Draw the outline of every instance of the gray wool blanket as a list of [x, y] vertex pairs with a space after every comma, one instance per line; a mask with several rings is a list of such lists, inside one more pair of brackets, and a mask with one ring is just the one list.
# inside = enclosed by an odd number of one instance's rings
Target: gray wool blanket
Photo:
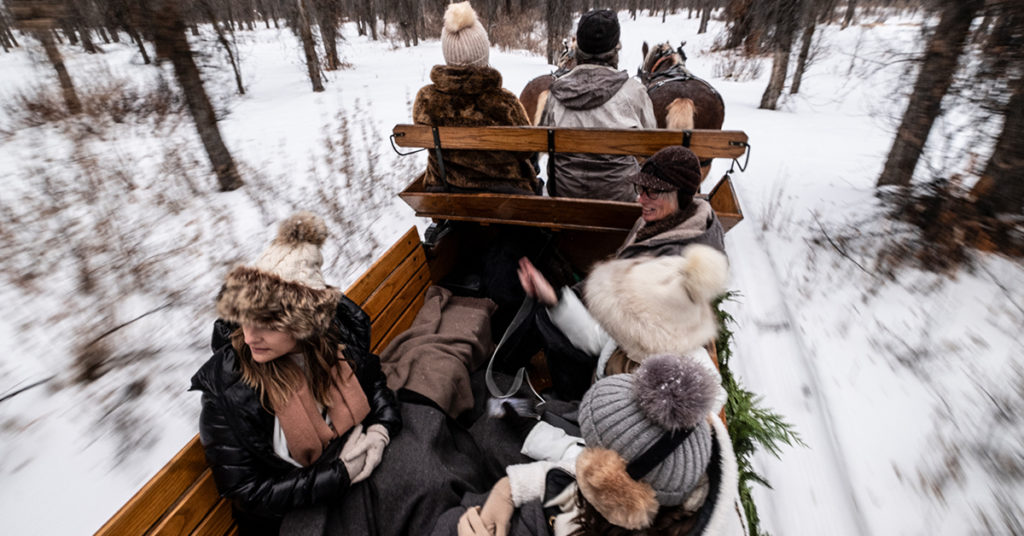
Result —
[[381, 354], [382, 367], [387, 379], [388, 387], [396, 391], [403, 388], [420, 394], [432, 400], [450, 416], [455, 417], [474, 406], [469, 374], [484, 364], [494, 350], [489, 320], [497, 305], [489, 299], [455, 296], [447, 289], [431, 285], [426, 292], [425, 301], [410, 328], [394, 338]]

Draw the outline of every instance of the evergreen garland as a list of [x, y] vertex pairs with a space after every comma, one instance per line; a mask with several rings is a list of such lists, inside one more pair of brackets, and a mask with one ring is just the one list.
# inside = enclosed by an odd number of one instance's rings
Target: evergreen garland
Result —
[[767, 536], [760, 529], [758, 512], [751, 495], [753, 483], [771, 487], [764, 477], [755, 471], [751, 462], [752, 455], [758, 447], [762, 447], [775, 456], [779, 456], [783, 444], [806, 446], [792, 426], [784, 420], [782, 416], [761, 405], [762, 398], [743, 388], [731, 372], [729, 365], [732, 354], [732, 343], [733, 333], [730, 325], [736, 324], [732, 315], [722, 309], [721, 304], [727, 300], [732, 300], [739, 294], [734, 291], [729, 291], [714, 302], [713, 306], [719, 321], [719, 328], [716, 346], [719, 366], [727, 399], [725, 410], [727, 424], [738, 466], [739, 494], [748, 524], [749, 536]]

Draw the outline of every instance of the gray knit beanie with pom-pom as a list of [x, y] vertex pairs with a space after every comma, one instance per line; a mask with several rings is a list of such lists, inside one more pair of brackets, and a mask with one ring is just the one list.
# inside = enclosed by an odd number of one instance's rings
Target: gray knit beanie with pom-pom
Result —
[[[660, 355], [647, 358], [634, 374], [613, 375], [595, 383], [583, 397], [579, 412], [581, 433], [589, 450], [594, 447], [615, 451], [627, 465], [638, 458], [668, 432], [693, 429], [689, 436], [664, 459], [638, 481], [652, 487], [658, 505], [681, 505], [687, 495], [697, 486], [711, 458], [712, 446], [711, 429], [706, 419], [717, 389], [717, 379], [704, 368], [691, 360], [672, 355]], [[613, 510], [609, 505], [600, 504], [600, 484], [587, 483], [588, 474], [578, 474], [585, 497], [604, 514], [602, 507]], [[588, 490], [595, 490], [594, 497], [587, 496]], [[623, 494], [619, 483], [617, 493]]]
[[486, 31], [479, 21], [475, 12], [468, 1], [449, 4], [444, 15], [444, 23], [441, 36], [442, 52], [447, 64], [453, 66], [470, 66], [487, 67], [489, 60], [489, 41]]

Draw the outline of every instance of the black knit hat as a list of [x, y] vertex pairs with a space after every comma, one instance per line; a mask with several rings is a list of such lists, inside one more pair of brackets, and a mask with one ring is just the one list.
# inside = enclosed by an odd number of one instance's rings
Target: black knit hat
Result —
[[608, 9], [598, 9], [589, 11], [582, 16], [577, 26], [576, 41], [578, 49], [585, 53], [595, 55], [611, 51], [618, 45], [620, 36], [620, 28], [616, 13]]
[[670, 146], [660, 150], [645, 161], [639, 172], [630, 178], [630, 182], [658, 191], [678, 191], [680, 199], [691, 198], [699, 189], [702, 177], [699, 159], [690, 149], [682, 146]]

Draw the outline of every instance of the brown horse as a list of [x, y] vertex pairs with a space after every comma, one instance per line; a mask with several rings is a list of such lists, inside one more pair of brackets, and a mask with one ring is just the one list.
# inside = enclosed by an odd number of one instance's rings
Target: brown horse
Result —
[[563, 40], [563, 49], [556, 63], [558, 69], [551, 73], [539, 76], [527, 83], [520, 94], [519, 99], [527, 113], [532, 125], [538, 124], [545, 107], [550, 87], [554, 80], [570, 71], [576, 66], [575, 47], [574, 40]]
[[[720, 129], [724, 121], [725, 106], [721, 95], [707, 82], [695, 76], [685, 68], [686, 55], [683, 51], [684, 41], [676, 50], [667, 42], [659, 44], [649, 50], [648, 44], [644, 41], [642, 49], [645, 59], [637, 74], [646, 87], [653, 104], [658, 128], [677, 130], [706, 129]], [[705, 177], [710, 167], [710, 160], [701, 162]]]

